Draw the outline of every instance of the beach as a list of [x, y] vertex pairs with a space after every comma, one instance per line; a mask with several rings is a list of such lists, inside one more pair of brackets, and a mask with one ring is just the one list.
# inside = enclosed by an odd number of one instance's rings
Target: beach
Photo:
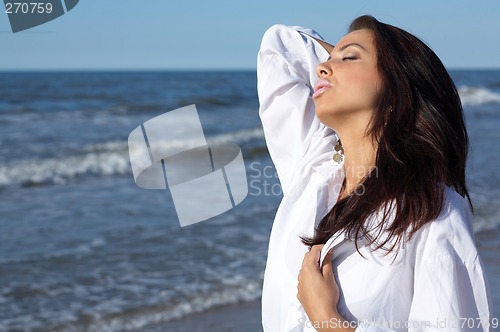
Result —
[[232, 331], [247, 332], [251, 332], [262, 331], [261, 316], [261, 305], [260, 301], [253, 301], [237, 304], [229, 305], [212, 309], [202, 313], [196, 314], [180, 319], [175, 320], [167, 323], [155, 325], [150, 327], [146, 327], [143, 331], [154, 332], [172, 331], [183, 332], [196, 332], [213, 331], [228, 332]]
[[[267, 149], [258, 113], [255, 70], [244, 71], [26, 72], [0, 73], [0, 218], [0, 331], [261, 331], [260, 301], [270, 233], [274, 216], [282, 197], [281, 187]], [[230, 210], [200, 223], [181, 227], [170, 190], [147, 190], [136, 186], [131, 168], [127, 140], [131, 131], [154, 117], [191, 104], [196, 104], [204, 134], [209, 143], [236, 143], [241, 149], [248, 181], [248, 193], [245, 200]], [[496, 318], [500, 307], [500, 144], [500, 70], [459, 70], [452, 71], [464, 108], [471, 144], [467, 175], [468, 188], [474, 205], [476, 242], [489, 279]], [[168, 143], [177, 148], [189, 148], [190, 140], [181, 138]]]

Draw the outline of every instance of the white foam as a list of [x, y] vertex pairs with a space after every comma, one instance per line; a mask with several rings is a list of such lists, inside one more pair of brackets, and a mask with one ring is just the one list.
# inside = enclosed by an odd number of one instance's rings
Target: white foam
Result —
[[477, 106], [485, 104], [496, 103], [500, 103], [500, 94], [494, 92], [488, 89], [480, 87], [461, 86], [458, 90], [463, 106]]
[[103, 247], [107, 244], [106, 240], [102, 238], [96, 238], [87, 243], [83, 243], [79, 245], [65, 249], [61, 249], [53, 251], [47, 252], [35, 252], [31, 254], [26, 254], [19, 256], [13, 256], [6, 258], [0, 258], [0, 264], [23, 263], [34, 261], [41, 261], [50, 259], [67, 257], [72, 259], [76, 258], [80, 258], [84, 256], [88, 256], [94, 254], [96, 250], [98, 250]]
[[474, 207], [474, 232], [476, 233], [494, 230], [499, 229], [500, 225], [500, 196], [498, 192], [493, 191], [493, 192], [486, 193], [472, 192], [472, 190], [470, 194]]
[[207, 137], [207, 141], [212, 144], [224, 143], [229, 142], [244, 142], [256, 138], [261, 138], [264, 134], [262, 128], [253, 128], [255, 129], [240, 130], [240, 131], [224, 134], [217, 135], [212, 137]]
[[[194, 296], [188, 301], [182, 302], [172, 306], [167, 306], [161, 308], [157, 305], [150, 309], [135, 313], [129, 314], [125, 317], [103, 317], [95, 319], [96, 320], [89, 325], [85, 327], [89, 330], [108, 331], [124, 331], [141, 329], [148, 325], [161, 323], [184, 317], [191, 314], [201, 312], [214, 307], [241, 302], [253, 301], [260, 298], [262, 285], [261, 281], [236, 280], [238, 282], [226, 282], [227, 286], [221, 291], [203, 295]], [[245, 285], [233, 288], [232, 284]]]
[[[35, 159], [25, 160], [6, 166], [0, 166], [0, 186], [6, 186], [14, 184], [40, 184], [51, 183], [64, 184], [68, 180], [80, 175], [88, 174], [102, 176], [131, 174], [127, 142], [117, 141], [109, 142], [87, 146], [82, 148], [84, 153], [81, 155], [63, 158], [43, 159]], [[259, 128], [249, 129], [226, 134], [222, 134], [212, 137], [208, 137], [207, 141], [212, 144], [216, 144], [226, 142], [244, 142], [254, 138], [259, 138], [263, 136], [263, 131]], [[189, 140], [176, 140], [165, 142], [170, 146], [175, 145], [181, 147], [189, 147]]]
[[24, 160], [17, 164], [13, 165], [0, 167], [0, 186], [4, 186], [18, 183], [25, 184], [64, 183], [69, 179], [73, 178], [78, 175], [87, 174], [103, 175], [122, 174], [126, 174], [130, 172], [129, 168], [128, 156], [122, 153], [89, 153], [84, 155], [58, 159]]
[[[13, 317], [0, 321], [0, 330], [6, 330], [18, 328], [39, 329], [47, 328], [46, 322], [50, 321], [54, 324], [51, 328], [68, 331], [80, 331], [84, 329], [88, 331], [117, 331], [140, 330], [149, 325], [167, 322], [176, 319], [192, 314], [205, 311], [211, 308], [235, 303], [253, 301], [259, 299], [261, 295], [262, 280], [249, 280], [239, 276], [234, 276], [233, 280], [227, 279], [222, 280], [222, 284], [218, 291], [199, 293], [194, 293], [183, 300], [175, 303], [162, 303], [158, 301], [144, 300], [136, 310], [130, 310], [130, 303], [120, 298], [112, 298], [100, 301], [90, 309], [79, 305], [73, 306], [68, 310], [63, 311], [43, 310], [35, 317], [29, 315]], [[78, 322], [77, 313], [84, 313], [91, 320], [84, 323]], [[88, 296], [87, 291], [84, 287], [79, 293], [83, 296]], [[105, 291], [99, 287], [90, 291], [94, 293]], [[143, 293], [144, 289], [135, 289]]]

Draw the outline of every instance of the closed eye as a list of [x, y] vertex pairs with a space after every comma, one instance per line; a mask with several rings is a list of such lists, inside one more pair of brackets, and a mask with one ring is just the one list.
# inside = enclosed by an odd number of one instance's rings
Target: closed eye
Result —
[[355, 56], [347, 56], [345, 57], [344, 58], [343, 56], [342, 61], [351, 60], [355, 60], [358, 58]]

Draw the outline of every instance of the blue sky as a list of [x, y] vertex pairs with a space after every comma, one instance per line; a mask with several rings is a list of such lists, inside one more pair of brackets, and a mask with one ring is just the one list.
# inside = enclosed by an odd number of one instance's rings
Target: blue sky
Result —
[[80, 0], [79, 4], [70, 12], [59, 18], [43, 25], [23, 32], [12, 34], [6, 13], [0, 11], [0, 70], [63, 69], [177, 69], [255, 69], [256, 57], [262, 35], [268, 27], [276, 23], [312, 27], [334, 44], [341, 38], [352, 19], [363, 14], [372, 14], [380, 20], [403, 28], [418, 36], [429, 44], [441, 58], [448, 68], [500, 68], [500, 0], [455, 0], [451, 1], [437, 0], [406, 1], [398, 0], [354, 0], [338, 2], [319, 0], [312, 2], [290, 0], [286, 1], [186, 0], [178, 1], [162, 0]]

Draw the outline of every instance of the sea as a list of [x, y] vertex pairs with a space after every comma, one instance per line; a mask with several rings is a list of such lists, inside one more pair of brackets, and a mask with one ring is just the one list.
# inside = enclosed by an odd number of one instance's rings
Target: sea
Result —
[[[281, 188], [267, 150], [259, 117], [255, 71], [84, 71], [71, 72], [0, 72], [0, 331], [147, 331], [149, 326], [202, 312], [219, 306], [256, 300], [260, 298], [269, 237], [274, 214], [282, 197]], [[170, 190], [146, 190], [135, 185], [129, 158], [127, 140], [131, 131], [146, 121], [162, 114], [195, 103], [207, 142], [233, 142], [240, 146], [247, 172], [248, 194], [244, 201], [224, 214], [181, 228]], [[500, 313], [500, 70], [450, 70], [462, 100], [471, 143], [467, 179], [475, 210], [475, 237], [489, 280], [495, 312]], [[190, 142], [172, 142], [181, 146]]]

